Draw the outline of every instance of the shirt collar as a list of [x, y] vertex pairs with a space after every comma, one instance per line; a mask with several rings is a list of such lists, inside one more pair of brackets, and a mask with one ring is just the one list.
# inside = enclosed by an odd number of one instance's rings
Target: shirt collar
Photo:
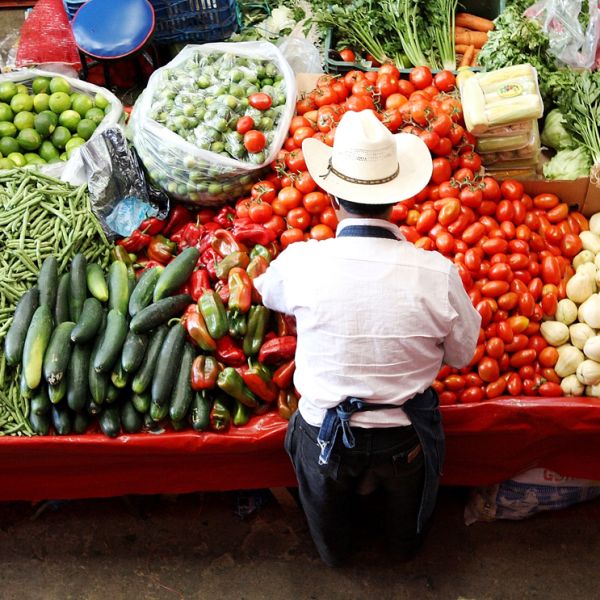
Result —
[[406, 238], [402, 234], [399, 228], [394, 224], [384, 219], [366, 218], [346, 218], [339, 222], [335, 232], [337, 237], [345, 227], [357, 225], [364, 226], [375, 226], [384, 228], [390, 231], [400, 240], [406, 241]]

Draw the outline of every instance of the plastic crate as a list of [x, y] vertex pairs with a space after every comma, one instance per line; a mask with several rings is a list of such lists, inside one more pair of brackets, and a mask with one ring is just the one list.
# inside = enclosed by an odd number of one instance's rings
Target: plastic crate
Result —
[[[366, 66], [355, 62], [346, 62], [339, 59], [339, 55], [335, 48], [334, 32], [330, 28], [327, 32], [324, 45], [324, 68], [327, 73], [336, 74], [344, 74], [351, 70], [374, 71], [378, 69]], [[506, 0], [459, 0], [458, 12], [467, 12], [475, 15], [493, 20], [506, 8]], [[412, 69], [400, 69], [400, 73], [409, 73]], [[473, 70], [479, 70], [476, 66]]]
[[63, 4], [69, 20], [72, 20], [76, 13], [82, 5], [88, 1], [86, 0], [63, 0]]
[[184, 42], [194, 42], [201, 43], [222, 41], [237, 31], [239, 27], [239, 17], [237, 0], [150, 0], [154, 8], [156, 21], [153, 39], [156, 43], [170, 44]]

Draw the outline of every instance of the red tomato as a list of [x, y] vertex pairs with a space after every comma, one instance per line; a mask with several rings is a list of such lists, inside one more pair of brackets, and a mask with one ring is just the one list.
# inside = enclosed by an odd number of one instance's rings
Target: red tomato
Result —
[[498, 254], [504, 254], [508, 247], [508, 241], [498, 237], [485, 240], [481, 245], [481, 247], [487, 256], [492, 256]]
[[254, 128], [255, 124], [253, 119], [249, 116], [244, 116], [239, 118], [236, 124], [236, 131], [241, 135], [245, 134]]
[[549, 210], [557, 206], [560, 202], [558, 196], [552, 193], [545, 193], [537, 195], [533, 199], [533, 205], [537, 208], [545, 210]]
[[434, 154], [438, 156], [447, 156], [451, 154], [452, 148], [452, 143], [448, 137], [440, 137], [438, 142], [433, 149]]
[[518, 334], [514, 336], [513, 341], [505, 345], [505, 350], [508, 352], [516, 352], [527, 349], [528, 340], [527, 336], [522, 334]]
[[561, 387], [558, 383], [552, 382], [545, 382], [540, 385], [537, 391], [541, 396], [548, 397], [558, 397], [563, 396], [563, 391]]
[[503, 294], [499, 297], [497, 301], [499, 306], [501, 310], [509, 311], [516, 307], [519, 301], [519, 295], [515, 292], [511, 291]]
[[485, 396], [485, 392], [481, 387], [477, 386], [471, 386], [461, 392], [458, 397], [459, 402], [467, 404], [478, 403], [484, 400]]
[[471, 169], [474, 173], [479, 171], [482, 164], [480, 156], [476, 153], [471, 151], [460, 155], [460, 164], [461, 168], [466, 168]]
[[438, 221], [441, 225], [446, 226], [455, 221], [458, 217], [460, 213], [460, 202], [456, 199], [447, 199], [438, 214]]
[[556, 293], [550, 293], [542, 295], [541, 305], [544, 316], [550, 317], [554, 316], [556, 312], [558, 301]]
[[287, 215], [287, 221], [289, 225], [293, 228], [297, 228], [303, 231], [310, 225], [311, 221], [310, 213], [306, 209], [302, 207], [298, 207], [292, 209]]
[[328, 197], [324, 193], [319, 191], [315, 191], [305, 195], [302, 201], [305, 209], [311, 214], [319, 214], [323, 212], [330, 204]]
[[510, 358], [510, 363], [511, 367], [515, 368], [519, 368], [528, 364], [531, 364], [536, 359], [537, 355], [536, 351], [531, 348], [519, 350]]
[[273, 213], [273, 209], [271, 204], [259, 200], [251, 202], [248, 208], [248, 215], [253, 222], [261, 224], [266, 222], [272, 217]]
[[409, 75], [410, 82], [414, 85], [416, 89], [421, 90], [431, 85], [433, 78], [431, 71], [428, 67], [420, 66], [412, 69]]
[[332, 238], [335, 236], [334, 231], [328, 226], [324, 224], [317, 224], [312, 227], [310, 231], [310, 236], [312, 239], [321, 240]]
[[263, 228], [273, 231], [278, 238], [286, 229], [286, 224], [281, 215], [274, 214], [267, 222], [263, 223]]
[[494, 264], [490, 269], [488, 275], [489, 279], [495, 280], [510, 281], [512, 278], [512, 272], [509, 266], [505, 263], [499, 262], [501, 263]]
[[433, 80], [436, 87], [442, 92], [448, 93], [454, 90], [456, 84], [456, 80], [454, 74], [449, 70], [443, 70], [438, 72], [435, 76]]
[[454, 249], [455, 244], [454, 239], [450, 233], [443, 231], [435, 238], [435, 243], [436, 247], [441, 254], [448, 256]]
[[498, 336], [503, 342], [508, 343], [512, 343], [514, 336], [514, 334], [510, 326], [507, 321], [500, 321], [497, 325], [497, 330]]
[[274, 184], [271, 181], [263, 180], [254, 184], [251, 189], [251, 196], [252, 200], [259, 200], [270, 203], [275, 199], [276, 195], [276, 189]]
[[524, 190], [523, 186], [519, 181], [508, 179], [503, 181], [500, 187], [501, 193], [504, 198], [511, 200], [519, 200], [523, 196]]
[[479, 241], [486, 231], [485, 226], [478, 222], [471, 225], [466, 229], [462, 235], [462, 239], [465, 243], [469, 245], [473, 245]]
[[539, 335], [533, 335], [529, 338], [528, 347], [534, 349], [538, 355], [539, 360], [539, 355], [548, 345], [544, 338]]
[[431, 209], [425, 209], [420, 215], [415, 226], [418, 233], [427, 233], [432, 228], [435, 223], [437, 219], [437, 214], [435, 210]]
[[493, 358], [498, 359], [503, 355], [504, 351], [504, 344], [503, 340], [499, 337], [491, 337], [486, 344], [486, 351], [487, 355]]
[[484, 382], [488, 383], [496, 381], [499, 377], [500, 373], [498, 362], [493, 358], [489, 357], [485, 357], [480, 360], [478, 367], [478, 374]]
[[244, 135], [243, 142], [244, 146], [249, 153], [256, 153], [261, 152], [265, 148], [266, 142], [266, 138], [264, 134], [260, 131], [256, 130], [249, 130]]
[[280, 240], [283, 250], [292, 243], [304, 240], [304, 233], [301, 229], [295, 228], [290, 228], [281, 233]]
[[563, 255], [569, 258], [573, 258], [577, 254], [583, 249], [583, 246], [581, 240], [578, 235], [571, 233], [566, 233], [561, 241], [560, 247]]
[[483, 186], [482, 188], [483, 200], [490, 200], [496, 202], [501, 199], [501, 195], [500, 186], [496, 180], [492, 177], [485, 176], [482, 181]]
[[432, 162], [433, 162], [433, 168], [431, 180], [436, 184], [440, 184], [445, 181], [449, 180], [452, 175], [452, 169], [450, 163], [447, 159], [443, 158], [434, 158]]
[[524, 316], [513, 316], [508, 319], [509, 325], [510, 323], [511, 328], [515, 334], [520, 334], [526, 329], [529, 324], [529, 319]]
[[465, 380], [462, 376], [458, 375], [448, 375], [443, 381], [445, 388], [451, 391], [458, 391], [464, 388], [466, 384], [465, 385]]
[[339, 53], [342, 61], [347, 62], [355, 62], [356, 58], [356, 56], [354, 52], [349, 48], [345, 48], [339, 51]]
[[538, 360], [541, 366], [544, 367], [550, 368], [554, 367], [559, 357], [558, 352], [555, 348], [551, 346], [547, 346], [539, 353]]
[[447, 391], [443, 391], [439, 396], [439, 401], [440, 405], [452, 405], [456, 403], [457, 399], [457, 395], [455, 392]]
[[520, 296], [519, 301], [519, 310], [520, 314], [526, 317], [531, 317], [534, 311], [535, 301], [532, 294], [527, 291]]
[[506, 389], [508, 393], [512, 396], [520, 396], [522, 389], [522, 384], [520, 376], [516, 373], [511, 373], [507, 379], [507, 384]]
[[264, 111], [269, 109], [272, 105], [272, 101], [271, 97], [267, 94], [262, 92], [258, 92], [251, 94], [248, 98], [248, 103], [254, 108], [258, 110]]
[[338, 223], [337, 217], [334, 210], [331, 206], [328, 206], [321, 214], [319, 218], [320, 222], [324, 224], [329, 226], [334, 232]]
[[508, 292], [510, 288], [510, 284], [506, 281], [497, 280], [495, 281], [489, 281], [483, 285], [482, 285], [481, 289], [482, 295], [491, 298], [497, 298]]
[[307, 170], [303, 152], [301, 149], [295, 149], [287, 154], [285, 158], [285, 162], [288, 169], [294, 173], [299, 173]]
[[543, 260], [541, 266], [541, 276], [544, 282], [557, 285], [560, 283], [561, 279], [560, 266], [558, 260], [553, 256], [546, 256]]
[[488, 384], [485, 389], [486, 396], [488, 399], [492, 399], [502, 395], [505, 390], [506, 386], [506, 381], [505, 377], [499, 377], [497, 380]]

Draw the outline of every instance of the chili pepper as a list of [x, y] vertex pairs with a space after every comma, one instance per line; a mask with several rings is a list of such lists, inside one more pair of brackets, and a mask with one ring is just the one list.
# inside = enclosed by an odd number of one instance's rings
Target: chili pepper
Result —
[[263, 274], [267, 269], [269, 264], [263, 256], [257, 254], [250, 262], [246, 268], [246, 271], [250, 279], [252, 280]]
[[237, 242], [243, 244], [254, 245], [259, 244], [265, 246], [276, 240], [276, 233], [273, 231], [262, 226], [261, 224], [255, 223], [250, 218], [239, 218], [234, 221], [231, 233]]
[[211, 244], [213, 236], [215, 229], [209, 229], [208, 226], [205, 226], [204, 231], [199, 240], [196, 246], [202, 255], [204, 253], [211, 248]]
[[249, 390], [241, 376], [233, 367], [227, 367], [218, 375], [217, 383], [218, 387], [233, 398], [250, 407], [251, 408], [258, 406], [258, 401], [255, 395]]
[[171, 211], [163, 230], [164, 234], [168, 235], [172, 233], [183, 224], [193, 221], [193, 213], [183, 205], [176, 205]]
[[275, 315], [276, 326], [277, 330], [277, 336], [280, 337], [289, 335], [288, 324], [284, 317], [284, 314], [277, 312]]
[[247, 356], [252, 356], [258, 353], [262, 345], [268, 322], [270, 313], [266, 307], [259, 305], [253, 305], [250, 309], [248, 315], [248, 330], [243, 341], [243, 347], [244, 351]]
[[207, 325], [208, 331], [213, 339], [217, 340], [227, 333], [228, 329], [228, 325], [225, 307], [219, 295], [213, 290], [207, 290], [202, 295], [198, 303], [200, 311]]
[[143, 249], [147, 247], [152, 239], [150, 235], [145, 234], [138, 230], [135, 230], [129, 237], [122, 239], [117, 242], [117, 245], [121, 246], [129, 253], [131, 252], [136, 253]]
[[203, 266], [208, 272], [211, 280], [218, 280], [215, 269], [216, 263], [218, 256], [212, 248], [209, 248], [201, 254], [199, 261], [199, 265]]
[[197, 219], [200, 224], [204, 225], [210, 222], [214, 219], [215, 215], [215, 211], [209, 208], [205, 208], [199, 210], [196, 214]]
[[280, 364], [290, 360], [294, 357], [296, 349], [296, 337], [288, 335], [289, 336], [278, 337], [264, 343], [260, 349], [259, 356], [259, 361], [264, 364]]
[[298, 408], [298, 398], [296, 394], [293, 390], [290, 389], [286, 390], [280, 390], [277, 401], [279, 416], [288, 421]]
[[139, 225], [138, 230], [150, 236], [156, 235], [162, 231], [166, 224], [166, 221], [159, 219], [155, 217], [150, 218], [146, 219]]
[[263, 245], [259, 244], [255, 244], [250, 253], [250, 258], [253, 259], [258, 256], [262, 256], [268, 264], [272, 260], [271, 254], [267, 248]]
[[236, 399], [235, 404], [233, 411], [233, 416], [232, 421], [234, 426], [238, 427], [246, 425], [250, 419], [251, 413], [250, 408]]
[[231, 421], [231, 415], [225, 399], [221, 397], [217, 397], [214, 401], [210, 413], [210, 425], [213, 430], [217, 432], [221, 432], [226, 430], [229, 428]]
[[227, 334], [219, 339], [216, 343], [215, 355], [218, 360], [229, 367], [238, 367], [244, 365], [246, 361], [246, 357], [241, 347], [237, 345], [231, 336]]
[[263, 401], [270, 403], [277, 399], [278, 390], [271, 378], [269, 370], [264, 366], [249, 360], [247, 365], [238, 370], [244, 382], [251, 391]]
[[215, 388], [219, 372], [219, 364], [214, 356], [207, 355], [198, 355], [194, 360], [192, 364], [191, 375], [191, 387], [197, 391]]
[[200, 390], [194, 395], [194, 399], [192, 403], [191, 418], [192, 428], [197, 431], [204, 431], [210, 427], [210, 414], [213, 402], [209, 392], [206, 390]]
[[229, 298], [229, 288], [228, 284], [223, 281], [218, 280], [215, 286], [215, 290], [218, 294], [224, 304], [228, 304]]
[[234, 251], [215, 264], [215, 270], [216, 274], [219, 279], [226, 280], [231, 269], [235, 267], [240, 267], [244, 269], [249, 265], [250, 260], [247, 252]]
[[119, 260], [124, 262], [128, 265], [132, 264], [128, 251], [121, 245], [115, 245], [111, 252], [111, 257], [113, 261], [119, 261]]
[[197, 302], [205, 290], [210, 290], [211, 288], [210, 280], [208, 271], [204, 267], [193, 272], [190, 279], [190, 288], [191, 295], [194, 301]]
[[234, 267], [229, 271], [228, 278], [229, 295], [228, 304], [229, 309], [237, 313], [246, 313], [250, 309], [252, 290], [252, 283], [248, 275], [244, 269], [239, 267]]
[[235, 338], [242, 338], [247, 331], [247, 321], [246, 314], [238, 312], [232, 311], [228, 311], [227, 314], [229, 330], [229, 335]]
[[240, 252], [242, 249], [231, 233], [224, 229], [218, 229], [212, 233], [211, 242], [211, 247], [222, 259], [234, 252]]
[[213, 220], [223, 228], [230, 228], [235, 217], [235, 210], [230, 206], [224, 206], [216, 215]]
[[182, 320], [189, 336], [203, 351], [214, 351], [217, 347], [215, 340], [211, 337], [203, 316], [196, 305], [190, 305], [186, 311]]
[[272, 380], [280, 389], [287, 389], [292, 384], [293, 380], [293, 376], [295, 372], [295, 360], [290, 360], [277, 368], [273, 375]]
[[159, 234], [160, 235], [153, 236], [147, 250], [147, 254], [150, 259], [158, 262], [164, 265], [171, 261], [173, 257], [173, 253], [176, 248], [176, 244]]

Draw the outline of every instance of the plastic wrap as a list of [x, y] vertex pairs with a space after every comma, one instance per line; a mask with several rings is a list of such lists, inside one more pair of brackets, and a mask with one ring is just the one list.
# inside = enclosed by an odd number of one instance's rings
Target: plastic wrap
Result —
[[[209, 206], [216, 206], [245, 194], [265, 167], [273, 160], [283, 144], [295, 109], [296, 89], [294, 73], [280, 51], [273, 44], [266, 42], [243, 42], [189, 45], [172, 61], [152, 75], [146, 89], [135, 105], [130, 122], [134, 144], [152, 180], [178, 200]], [[270, 110], [261, 111], [245, 105], [246, 96], [259, 89], [251, 82], [257, 78], [254, 66], [247, 61], [265, 61], [275, 66], [275, 75], [281, 75], [282, 79], [273, 83], [269, 91], [280, 99]], [[248, 154], [243, 146], [243, 138], [235, 129], [235, 124], [241, 115], [251, 115], [255, 121], [255, 129], [263, 129], [268, 144], [263, 152]], [[216, 57], [221, 57], [218, 70], [210, 64]], [[247, 88], [237, 84], [242, 80], [251, 83]], [[186, 140], [172, 129], [186, 132]]]
[[490, 153], [510, 151], [521, 149], [534, 144], [536, 135], [539, 137], [539, 128], [536, 134], [533, 127], [537, 128], [537, 121], [532, 121], [527, 123], [527, 127], [517, 132], [512, 132], [508, 135], [502, 134], [492, 136], [478, 137], [476, 144], [476, 149], [478, 153]]
[[[540, 157], [541, 147], [539, 129], [536, 121], [535, 121], [530, 135], [527, 144], [516, 148], [505, 147], [494, 152], [480, 152], [482, 163], [486, 167], [499, 164], [506, 165], [510, 168], [510, 165], [529, 166], [536, 165]], [[509, 140], [512, 138], [504, 138], [504, 140]]]

